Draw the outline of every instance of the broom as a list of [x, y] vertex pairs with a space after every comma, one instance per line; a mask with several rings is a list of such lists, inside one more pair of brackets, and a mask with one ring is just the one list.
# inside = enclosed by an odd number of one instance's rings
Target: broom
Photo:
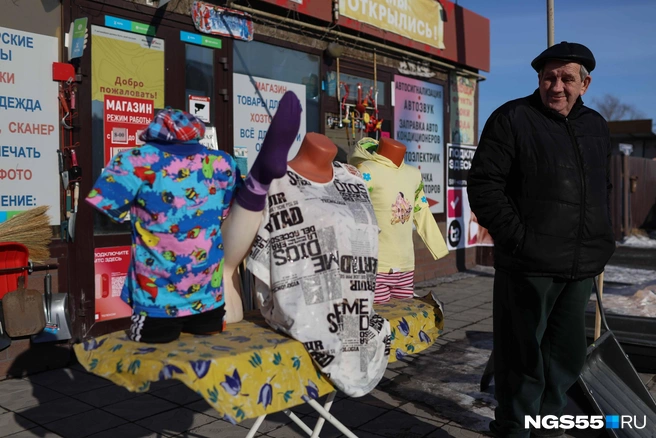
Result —
[[49, 206], [40, 206], [20, 213], [0, 224], [0, 242], [15, 242], [20, 243], [26, 246], [29, 252], [29, 258], [34, 262], [44, 262], [50, 258], [50, 252], [48, 247], [53, 236], [50, 224], [50, 219], [47, 213]]

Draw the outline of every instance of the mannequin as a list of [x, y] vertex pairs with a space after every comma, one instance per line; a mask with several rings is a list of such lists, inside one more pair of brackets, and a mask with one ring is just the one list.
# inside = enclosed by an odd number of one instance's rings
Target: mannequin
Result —
[[[250, 250], [254, 239], [260, 226], [263, 215], [263, 211], [252, 211], [242, 207], [239, 203], [235, 203], [222, 227], [222, 233], [224, 237], [225, 254], [224, 277], [226, 320], [227, 324], [238, 322], [243, 319], [243, 309], [238, 269]], [[314, 182], [323, 183], [331, 181], [333, 177], [332, 162], [337, 153], [337, 147], [326, 136], [315, 133], [307, 133], [297, 154], [288, 164], [295, 171], [304, 177]]]
[[333, 161], [339, 150], [325, 135], [309, 132], [304, 138], [298, 153], [287, 165], [286, 176], [273, 180], [269, 188], [267, 204], [247, 262], [248, 269], [253, 273], [260, 311], [269, 325], [303, 344], [319, 370], [340, 390], [351, 396], [361, 396], [373, 389], [385, 372], [391, 339], [389, 322], [376, 314], [373, 306], [378, 250], [378, 223], [364, 182], [356, 167]]
[[221, 220], [226, 216], [236, 188], [241, 183], [234, 158], [225, 152], [209, 150], [199, 142], [205, 132], [205, 124], [187, 111], [167, 108], [158, 112], [152, 122], [139, 134], [143, 145], [120, 152], [106, 165], [86, 200], [101, 213], [118, 222], [126, 221], [129, 213], [132, 235], [130, 268], [120, 298], [132, 307], [132, 323], [128, 336], [133, 342], [164, 343], [177, 339], [181, 333], [206, 334], [221, 332], [224, 327], [223, 249], [224, 245], [220, 229]]
[[326, 183], [332, 180], [333, 176], [333, 168], [332, 163], [338, 152], [336, 145], [324, 135], [316, 133], [307, 133], [297, 154], [288, 164], [292, 169], [309, 180], [319, 183]]
[[349, 162], [358, 167], [366, 183], [381, 231], [379, 235], [379, 243], [378, 272], [376, 278], [375, 303], [386, 302], [391, 298], [411, 298], [414, 294], [414, 253], [412, 234], [413, 224], [435, 260], [448, 254], [448, 249], [431, 213], [423, 189], [423, 180], [419, 169], [404, 163], [406, 147], [398, 141], [388, 138], [381, 138], [375, 153], [370, 153], [366, 148], [376, 144], [376, 140], [366, 138], [361, 140]]
[[389, 138], [381, 138], [376, 153], [380, 155], [384, 156], [391, 160], [399, 168], [403, 162], [406, 152], [406, 148], [403, 144], [396, 140]]

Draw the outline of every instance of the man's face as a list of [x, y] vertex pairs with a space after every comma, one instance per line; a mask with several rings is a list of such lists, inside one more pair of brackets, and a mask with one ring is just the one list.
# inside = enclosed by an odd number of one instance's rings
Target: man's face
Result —
[[553, 60], [546, 63], [538, 76], [539, 80], [539, 88], [542, 101], [545, 106], [563, 115], [568, 116], [577, 99], [586, 92], [591, 80], [589, 74], [582, 82], [580, 75], [581, 65], [577, 63]]

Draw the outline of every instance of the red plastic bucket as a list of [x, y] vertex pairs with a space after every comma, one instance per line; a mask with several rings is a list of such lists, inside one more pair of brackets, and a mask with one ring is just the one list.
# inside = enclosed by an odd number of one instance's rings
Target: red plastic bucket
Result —
[[[29, 256], [28, 250], [23, 244], [12, 242], [0, 242], [0, 300], [6, 294], [17, 289], [18, 278], [22, 276], [25, 282], [25, 287], [27, 288]], [[3, 271], [10, 269], [16, 269], [8, 273]]]

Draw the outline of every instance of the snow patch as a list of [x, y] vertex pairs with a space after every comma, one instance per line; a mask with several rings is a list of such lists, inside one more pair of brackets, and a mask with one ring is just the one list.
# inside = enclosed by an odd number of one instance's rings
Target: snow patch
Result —
[[624, 238], [621, 242], [617, 242], [617, 246], [624, 246], [638, 248], [656, 248], [656, 239], [653, 239], [645, 235], [635, 234]]
[[[627, 296], [612, 294], [603, 294], [602, 301], [605, 312], [611, 314], [616, 314], [645, 317], [651, 318], [656, 317], [656, 285], [639, 290], [632, 295]], [[596, 296], [592, 294], [592, 300], [596, 302]]]
[[629, 268], [611, 265], [607, 265], [605, 268], [604, 277], [604, 282], [614, 283], [618, 283], [634, 285], [648, 283], [656, 280], [656, 271], [652, 270]]

